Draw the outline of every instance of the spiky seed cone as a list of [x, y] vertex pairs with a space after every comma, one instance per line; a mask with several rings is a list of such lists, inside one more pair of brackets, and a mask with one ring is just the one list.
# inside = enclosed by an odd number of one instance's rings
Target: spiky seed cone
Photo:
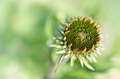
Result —
[[[80, 61], [82, 66], [83, 66], [83, 62], [89, 69], [94, 70], [92, 66], [91, 66], [86, 62], [91, 61], [92, 63], [92, 61], [96, 62], [95, 56], [93, 55], [97, 53], [97, 49], [100, 42], [101, 42], [101, 37], [100, 39], [101, 34], [98, 27], [99, 26], [96, 22], [95, 23], [91, 17], [91, 19], [87, 19], [87, 17], [83, 18], [82, 17], [80, 18], [76, 18], [72, 19], [69, 23], [67, 20], [66, 25], [62, 24], [61, 24], [63, 27], [63, 31], [59, 34], [61, 34], [61, 37], [58, 37], [62, 39], [55, 38], [60, 41], [58, 43], [58, 44], [55, 46], [52, 47], [58, 47], [58, 46], [62, 48], [64, 50], [58, 51], [64, 56], [66, 57], [64, 58], [71, 57], [71, 65], [72, 67], [76, 58], [77, 57]], [[63, 43], [59, 44], [61, 42]]]

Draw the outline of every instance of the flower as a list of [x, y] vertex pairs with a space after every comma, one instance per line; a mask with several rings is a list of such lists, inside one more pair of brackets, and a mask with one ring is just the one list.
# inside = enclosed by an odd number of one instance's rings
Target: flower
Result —
[[85, 18], [79, 17], [81, 18], [77, 17], [76, 19], [76, 16], [73, 20], [72, 18], [70, 22], [66, 21], [66, 24], [65, 25], [61, 23], [62, 27], [63, 28], [59, 28], [58, 30], [61, 36], [54, 38], [56, 40], [56, 44], [51, 45], [51, 47], [56, 47], [60, 49], [61, 50], [56, 52], [57, 54], [61, 54], [59, 59], [55, 67], [55, 70], [56, 72], [59, 66], [60, 61], [61, 62], [63, 58], [71, 58], [70, 64], [72, 68], [74, 64], [74, 60], [79, 59], [82, 67], [84, 66], [84, 63], [86, 67], [92, 70], [94, 70], [94, 69], [90, 64], [89, 66], [88, 61], [93, 62], [91, 61], [97, 62], [96, 60], [97, 54], [100, 54], [99, 49], [101, 48], [99, 47], [101, 44], [101, 34], [99, 30], [99, 24], [95, 23], [92, 18], [88, 19], [87, 18], [86, 16]]

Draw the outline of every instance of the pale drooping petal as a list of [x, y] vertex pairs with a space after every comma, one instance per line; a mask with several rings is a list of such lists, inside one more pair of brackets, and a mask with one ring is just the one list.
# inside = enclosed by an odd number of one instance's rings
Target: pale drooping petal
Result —
[[71, 58], [70, 64], [72, 68], [74, 65], [74, 61], [76, 60], [76, 56], [74, 54]]
[[85, 66], [91, 70], [95, 71], [94, 70], [94, 68], [85, 61], [84, 62]]
[[59, 54], [63, 54], [67, 51], [64, 50], [62, 50], [55, 53]]

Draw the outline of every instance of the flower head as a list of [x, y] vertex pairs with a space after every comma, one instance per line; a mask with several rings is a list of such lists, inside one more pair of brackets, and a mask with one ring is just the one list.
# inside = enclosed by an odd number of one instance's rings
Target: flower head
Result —
[[61, 24], [62, 26], [62, 30], [58, 30], [61, 36], [54, 39], [57, 41], [56, 44], [50, 46], [60, 48], [60, 51], [55, 52], [58, 54], [62, 54], [61, 55], [55, 69], [55, 71], [57, 70], [60, 62], [61, 62], [62, 58], [71, 58], [70, 65], [72, 66], [74, 65], [74, 61], [77, 59], [79, 59], [82, 66], [83, 67], [85, 63], [85, 66], [92, 70], [94, 70], [94, 68], [88, 64], [88, 61], [93, 62], [91, 61], [97, 62], [95, 57], [96, 57], [99, 52], [98, 49], [99, 51], [99, 46], [101, 43], [101, 34], [99, 30], [99, 24], [95, 23], [91, 17], [91, 19], [87, 19], [87, 17], [84, 18], [80, 17], [81, 18], [77, 17], [79, 18], [75, 18], [70, 21], [71, 22], [66, 21], [66, 24]]

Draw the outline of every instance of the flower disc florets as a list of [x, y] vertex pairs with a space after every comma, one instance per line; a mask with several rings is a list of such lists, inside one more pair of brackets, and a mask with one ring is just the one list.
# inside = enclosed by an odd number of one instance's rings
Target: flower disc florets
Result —
[[60, 51], [59, 51], [55, 53], [61, 54], [61, 55], [56, 65], [55, 70], [55, 72], [58, 68], [59, 64], [63, 58], [67, 58], [71, 57], [71, 63], [70, 61], [71, 66], [73, 66], [76, 59], [77, 58], [79, 59], [82, 66], [83, 68], [83, 62], [89, 69], [94, 70], [93, 67], [88, 64], [88, 60], [89, 61], [93, 62], [92, 61], [96, 62], [95, 56], [96, 57], [97, 57], [97, 53], [100, 54], [99, 49], [98, 49], [101, 44], [101, 34], [99, 30], [99, 25], [95, 22], [94, 22], [92, 18], [90, 19], [85, 18], [87, 17], [83, 18], [82, 17], [80, 18], [76, 18], [72, 19], [69, 23], [67, 20], [66, 25], [62, 24], [61, 25], [63, 26], [61, 31], [60, 28], [58, 30], [61, 36], [54, 39], [56, 39], [56, 44], [50, 46], [60, 48]]
[[63, 37], [64, 41], [63, 41], [66, 47], [71, 49], [71, 50], [76, 52], [77, 53], [84, 53], [94, 51], [97, 46], [97, 45], [100, 41], [100, 36], [98, 28], [98, 24], [95, 23], [97, 22], [92, 22], [92, 18], [91, 20], [87, 20], [87, 18], [82, 18], [82, 17], [79, 19], [76, 18], [70, 22], [64, 30], [64, 35]]

